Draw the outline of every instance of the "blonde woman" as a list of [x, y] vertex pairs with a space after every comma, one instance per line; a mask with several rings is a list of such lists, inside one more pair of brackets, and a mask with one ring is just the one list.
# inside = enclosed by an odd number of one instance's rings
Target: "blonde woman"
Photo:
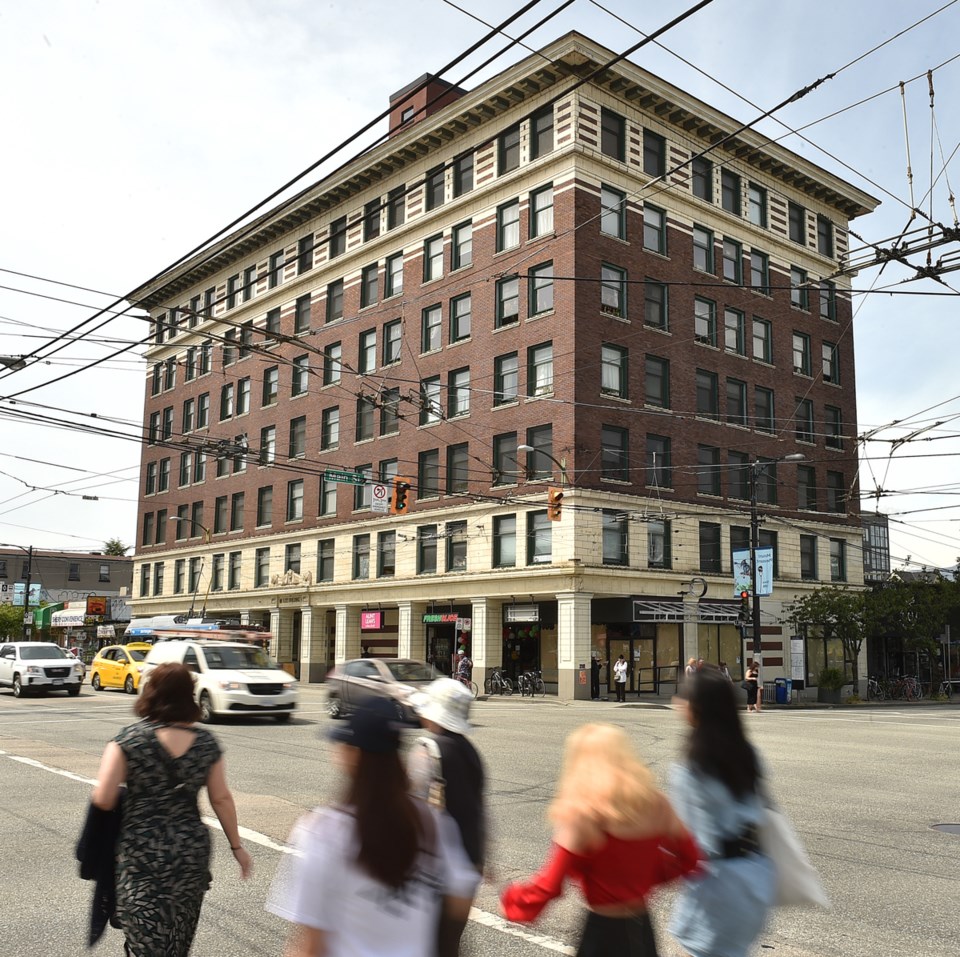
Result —
[[655, 886], [697, 870], [699, 854], [696, 844], [654, 782], [652, 774], [634, 752], [623, 729], [598, 723], [583, 726], [568, 737], [557, 795], [548, 812], [554, 828], [552, 850], [542, 869], [528, 880], [508, 886], [500, 897], [503, 914], [510, 920], [527, 923], [537, 918], [549, 901], [561, 895], [567, 877], [580, 885], [588, 908], [577, 957], [655, 957], [655, 940], [646, 907], [646, 898]]

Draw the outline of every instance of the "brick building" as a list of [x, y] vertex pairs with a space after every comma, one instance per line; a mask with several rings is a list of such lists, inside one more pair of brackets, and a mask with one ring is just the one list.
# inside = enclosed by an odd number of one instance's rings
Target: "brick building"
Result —
[[[573, 88], [614, 54], [574, 32], [467, 93], [427, 76], [391, 98], [391, 135], [364, 155], [136, 292], [155, 318], [146, 387], [145, 436], [134, 593], [135, 616], [182, 612], [191, 606], [270, 625], [280, 660], [294, 663], [302, 679], [319, 681], [332, 663], [370, 652], [428, 658], [444, 668], [458, 645], [467, 645], [481, 682], [488, 669], [536, 666], [563, 698], [589, 696], [581, 671], [592, 655], [629, 657], [631, 691], [652, 689], [689, 655], [726, 661], [736, 676], [743, 656], [732, 582], [732, 550], [748, 547], [751, 474], [757, 473], [762, 545], [774, 548], [774, 594], [762, 602], [767, 675], [791, 672], [789, 638], [779, 619], [782, 603], [825, 580], [861, 582], [853, 343], [847, 279], [834, 276], [847, 248], [847, 223], [877, 206], [875, 199], [748, 129], [691, 162], [740, 124], [631, 63], [622, 62]], [[399, 477], [411, 483], [405, 515], [379, 513], [380, 495]], [[810, 678], [825, 654], [820, 643], [792, 663]], [[547, 516], [548, 489], [563, 490], [560, 521]], [[773, 461], [801, 451], [803, 463]]]

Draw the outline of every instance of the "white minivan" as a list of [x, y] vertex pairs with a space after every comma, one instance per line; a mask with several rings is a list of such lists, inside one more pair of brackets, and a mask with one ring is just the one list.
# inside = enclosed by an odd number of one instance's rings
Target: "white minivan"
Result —
[[145, 660], [138, 691], [142, 694], [154, 668], [162, 663], [173, 662], [184, 664], [194, 673], [196, 698], [201, 711], [201, 720], [209, 723], [219, 716], [236, 715], [268, 715], [281, 722], [289, 720], [297, 705], [297, 680], [278, 666], [265, 651], [253, 644], [215, 640], [171, 640], [159, 642], [150, 649]]

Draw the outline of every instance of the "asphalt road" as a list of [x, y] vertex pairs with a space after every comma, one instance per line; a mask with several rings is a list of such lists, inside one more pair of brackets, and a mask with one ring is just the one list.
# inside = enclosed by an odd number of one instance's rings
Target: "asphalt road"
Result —
[[[869, 957], [906, 954], [952, 957], [960, 951], [955, 892], [960, 880], [960, 838], [930, 830], [932, 823], [960, 821], [957, 746], [960, 710], [952, 706], [922, 706], [768, 712], [749, 716], [749, 729], [772, 774], [776, 796], [792, 818], [833, 899], [831, 912], [779, 911], [757, 949], [790, 957]], [[87, 687], [80, 696], [19, 700], [0, 692], [0, 939], [5, 957], [70, 957], [84, 953], [91, 886], [79, 881], [72, 853], [103, 744], [132, 719], [132, 699], [118, 692], [95, 693]], [[583, 910], [574, 890], [531, 929], [506, 924], [496, 916], [497, 887], [539, 866], [549, 839], [543, 813], [556, 781], [565, 734], [586, 720], [605, 719], [626, 726], [646, 760], [662, 778], [679, 751], [683, 730], [677, 715], [665, 706], [513, 699], [477, 702], [475, 740], [488, 765], [493, 878], [483, 886], [468, 933], [471, 954], [540, 957], [573, 952]], [[299, 716], [288, 726], [261, 719], [221, 724], [214, 729], [225, 748], [229, 778], [257, 871], [249, 883], [240, 882], [222, 834], [215, 835], [214, 884], [205, 901], [194, 957], [280, 955], [287, 926], [262, 908], [290, 826], [305, 808], [335, 798], [340, 782], [322, 731], [328, 725], [321, 691], [303, 690]], [[94, 953], [119, 956], [123, 950], [119, 932], [111, 931]], [[657, 923], [664, 927], [671, 899], [666, 891], [653, 902]], [[663, 957], [677, 952], [661, 931]]]

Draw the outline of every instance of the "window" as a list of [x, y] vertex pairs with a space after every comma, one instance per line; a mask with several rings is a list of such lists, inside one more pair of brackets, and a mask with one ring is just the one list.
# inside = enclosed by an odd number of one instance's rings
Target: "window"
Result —
[[197, 375], [198, 370], [197, 359], [197, 348], [193, 346], [187, 348], [185, 355], [185, 381], [192, 381]]
[[241, 584], [242, 556], [242, 552], [239, 551], [229, 552], [228, 561], [228, 588], [232, 590], [239, 589]]
[[326, 539], [318, 541], [317, 550], [317, 582], [323, 581], [329, 582], [334, 580], [335, 539]]
[[721, 495], [720, 454], [718, 448], [698, 444], [697, 451], [697, 490], [699, 494], [717, 496]]
[[[158, 562], [153, 565], [153, 592], [154, 596], [163, 594], [164, 584], [164, 562]], [[79, 580], [79, 574], [78, 573], [73, 580]]]
[[526, 559], [528, 565], [548, 563], [552, 561], [552, 525], [545, 510], [543, 511], [532, 511], [527, 513], [527, 554]]
[[264, 331], [267, 337], [275, 338], [279, 336], [281, 331], [281, 311], [279, 307], [268, 311], [265, 317], [265, 322]]
[[381, 223], [381, 203], [379, 198], [367, 202], [364, 207], [363, 224], [363, 238], [364, 242], [369, 241], [379, 236]]
[[335, 516], [337, 512], [337, 484], [321, 476], [319, 512], [320, 516]]
[[419, 453], [418, 460], [418, 474], [417, 493], [420, 500], [439, 497], [439, 449], [434, 449]]
[[626, 146], [625, 135], [625, 121], [623, 117], [607, 109], [601, 109], [601, 137], [600, 144], [602, 153], [621, 162], [625, 162], [625, 150]]
[[530, 239], [550, 234], [554, 228], [553, 203], [553, 189], [551, 185], [534, 191], [530, 194], [529, 215], [529, 231]]
[[383, 365], [389, 365], [399, 361], [401, 357], [402, 337], [402, 319], [398, 319], [385, 323], [383, 339]]
[[234, 412], [234, 390], [235, 388], [233, 383], [228, 383], [221, 387], [219, 419], [223, 421], [232, 417]]
[[176, 357], [170, 357], [164, 362], [163, 389], [168, 390], [174, 388], [176, 383], [176, 374], [177, 362]]
[[152, 513], [145, 513], [143, 517], [142, 534], [142, 544], [145, 546], [152, 544], [154, 535], [154, 514]]
[[417, 574], [437, 574], [437, 525], [426, 525], [417, 528]]
[[202, 453], [198, 451], [195, 455], [194, 460], [194, 483], [201, 483], [205, 481], [206, 473], [206, 456]]
[[158, 492], [163, 492], [168, 491], [170, 482], [171, 461], [169, 457], [160, 460], [159, 465], [159, 469], [157, 481], [157, 488]]
[[235, 414], [238, 416], [247, 414], [250, 410], [251, 386], [251, 382], [250, 377], [245, 377], [238, 380], [236, 387], [236, 393]]
[[629, 482], [628, 430], [622, 428], [604, 425], [601, 429], [601, 478]]
[[753, 358], [766, 363], [772, 363], [772, 326], [770, 322], [754, 316], [753, 323]]
[[173, 431], [174, 410], [172, 406], [163, 409], [162, 416], [162, 425], [161, 436], [163, 440], [168, 440], [172, 437]]
[[516, 515], [493, 516], [493, 567], [514, 567], [516, 563]]
[[831, 321], [836, 321], [836, 288], [834, 283], [826, 280], [821, 280], [819, 284], [819, 313], [822, 318]]
[[742, 248], [740, 243], [730, 239], [724, 238], [722, 247], [723, 267], [723, 278], [727, 281], [738, 284], [742, 284]]
[[746, 427], [748, 425], [747, 412], [747, 388], [746, 383], [738, 379], [728, 378], [726, 382], [726, 421], [730, 424]]
[[669, 521], [650, 521], [647, 525], [647, 567], [669, 569], [671, 566], [671, 527]]
[[670, 408], [669, 360], [647, 354], [645, 358], [645, 404], [662, 408]]
[[800, 534], [800, 567], [802, 580], [816, 580], [818, 576], [817, 565], [817, 537], [814, 535], [808, 535]]
[[[276, 288], [283, 280], [284, 261], [285, 255], [282, 249], [275, 252], [269, 257], [268, 276], [268, 288]], [[208, 317], [212, 314], [208, 311], [207, 315]]]
[[626, 514], [610, 510], [602, 510], [602, 561], [604, 565], [625, 566], [629, 564], [628, 540], [628, 520]]
[[314, 260], [314, 235], [310, 234], [299, 239], [298, 244], [297, 262], [298, 264], [298, 274], [302, 274], [313, 268]]
[[760, 431], [775, 432], [774, 394], [773, 390], [756, 386], [754, 398], [755, 428]]
[[723, 209], [737, 216], [741, 216], [741, 181], [738, 175], [724, 168], [721, 172], [721, 205]]
[[454, 572], [467, 571], [467, 521], [453, 521], [446, 523], [445, 533], [447, 541], [446, 550], [446, 570]]
[[447, 396], [448, 402], [447, 413], [448, 419], [469, 414], [470, 408], [470, 368], [461, 368], [450, 372], [448, 376], [448, 385]]
[[842, 514], [846, 512], [846, 496], [843, 472], [827, 471], [826, 476], [826, 510], [831, 513]]
[[839, 384], [840, 379], [839, 360], [839, 349], [837, 345], [824, 341], [822, 345], [822, 376], [824, 382]]
[[228, 497], [225, 495], [216, 497], [214, 505], [214, 514], [213, 533], [218, 534], [225, 533], [227, 529], [228, 501]]
[[181, 487], [188, 486], [191, 481], [193, 454], [190, 452], [181, 453], [180, 461], [179, 480], [178, 485]]
[[467, 222], [454, 227], [452, 231], [451, 269], [455, 270], [472, 265], [472, 222]]
[[520, 241], [520, 207], [519, 200], [514, 200], [499, 207], [497, 211], [497, 227], [496, 250], [498, 252], [518, 246]]
[[342, 368], [341, 362], [342, 350], [342, 346], [340, 342], [329, 344], [324, 350], [323, 363], [323, 385], [326, 386], [339, 383], [341, 380]]
[[498, 141], [498, 164], [499, 174], [502, 175], [518, 168], [520, 164], [520, 125], [516, 124], [502, 133]]
[[334, 259], [346, 252], [347, 227], [347, 218], [344, 216], [335, 220], [330, 224], [328, 248], [328, 259]]
[[296, 396], [301, 395], [306, 393], [308, 389], [309, 365], [309, 358], [306, 354], [293, 359], [292, 366], [291, 395]]
[[443, 277], [443, 247], [444, 243], [442, 234], [428, 238], [424, 243], [423, 266], [423, 281], [428, 282]]
[[552, 151], [554, 147], [554, 133], [553, 104], [531, 115], [529, 129], [529, 151], [531, 160], [536, 159]]
[[724, 309], [724, 345], [725, 351], [740, 355], [746, 355], [745, 334], [744, 329], [745, 321], [743, 313], [735, 309], [728, 308]]
[[205, 340], [200, 347], [200, 359], [199, 374], [203, 375], [211, 373], [212, 369], [212, 363], [213, 345], [211, 340]]
[[510, 485], [517, 484], [521, 471], [518, 464], [517, 441], [517, 436], [516, 432], [512, 432], [493, 436], [493, 464], [494, 468], [493, 485]]
[[470, 292], [450, 300], [450, 342], [456, 342], [469, 338], [471, 334], [472, 300]]
[[368, 533], [363, 535], [357, 535], [353, 537], [353, 547], [352, 554], [353, 558], [352, 567], [352, 576], [354, 580], [362, 580], [369, 579], [370, 575], [369, 559], [370, 557], [370, 537]]
[[156, 483], [158, 468], [158, 462], [150, 462], [147, 466], [145, 481], [145, 495], [151, 495], [156, 493]]
[[403, 224], [405, 220], [405, 201], [406, 191], [405, 186], [402, 185], [392, 190], [388, 193], [387, 204], [387, 229], [391, 230]]
[[359, 337], [358, 352], [358, 371], [362, 374], [368, 374], [374, 372], [376, 368], [377, 349], [376, 346], [376, 330], [372, 329], [361, 333]]
[[693, 226], [693, 265], [695, 269], [712, 274], [714, 270], [714, 238], [712, 232], [699, 226]]
[[237, 349], [235, 344], [237, 340], [237, 329], [232, 329], [225, 332], [224, 336], [222, 358], [224, 367], [234, 364], [238, 359]]
[[361, 276], [360, 304], [361, 308], [369, 307], [377, 302], [379, 295], [379, 263], [373, 263], [363, 268]]
[[552, 426], [551, 424], [526, 429], [526, 444], [534, 450], [527, 453], [527, 474], [530, 480], [551, 479], [553, 475], [553, 462], [551, 457], [553, 452], [552, 441]]
[[443, 413], [441, 401], [441, 385], [439, 376], [434, 376], [421, 380], [420, 399], [421, 407], [419, 421], [420, 426], [435, 423], [441, 420]]
[[600, 309], [602, 313], [620, 318], [626, 318], [626, 286], [627, 274], [625, 270], [615, 266], [605, 264], [601, 265], [601, 277], [600, 290], [601, 294]]
[[626, 240], [626, 193], [602, 184], [600, 196], [600, 233], [622, 240]]
[[801, 206], [793, 202], [788, 202], [788, 235], [790, 240], [795, 243], [802, 245], [806, 245], [806, 230], [805, 226], [806, 214], [806, 210]]
[[793, 332], [793, 372], [809, 376], [812, 372], [811, 355], [811, 348], [810, 337], [803, 333]]
[[292, 480], [287, 483], [287, 494], [286, 521], [291, 521], [302, 520], [303, 516], [303, 507], [304, 481], [301, 479]]
[[496, 286], [496, 293], [497, 297], [495, 327], [498, 328], [518, 322], [519, 318], [519, 281], [517, 277], [498, 280]]
[[474, 156], [472, 152], [454, 159], [453, 166], [453, 196], [458, 197], [472, 190], [474, 183]]
[[394, 576], [396, 571], [396, 532], [390, 531], [377, 533], [377, 574], [378, 578]]
[[306, 416], [299, 416], [290, 420], [289, 427], [289, 458], [295, 458], [304, 456], [306, 452]]
[[188, 572], [188, 591], [195, 594], [199, 585], [202, 568], [201, 559], [197, 557], [189, 559]]
[[822, 255], [831, 258], [834, 256], [834, 234], [833, 223], [826, 216], [817, 215], [817, 244], [818, 252]]
[[750, 483], [751, 467], [749, 458], [746, 453], [735, 451], [728, 452], [727, 491], [728, 498], [744, 501], [750, 500]]
[[648, 130], [643, 130], [643, 165], [644, 173], [652, 177], [663, 177], [666, 171], [665, 159], [666, 155], [665, 138]]
[[767, 190], [753, 183], [749, 183], [747, 197], [748, 201], [747, 208], [747, 217], [749, 222], [762, 228], [767, 228]]
[[173, 594], [182, 594], [184, 591], [186, 564], [186, 559], [177, 559], [174, 563]]
[[518, 353], [513, 352], [494, 358], [494, 394], [493, 405], [497, 406], [513, 402], [518, 398], [519, 373]]
[[376, 405], [372, 399], [361, 395], [357, 400], [356, 408], [355, 441], [360, 442], [374, 438], [374, 429]]
[[467, 442], [455, 445], [449, 446], [447, 450], [447, 465], [446, 492], [451, 495], [468, 493], [469, 484], [468, 463], [469, 454]]
[[385, 264], [385, 285], [384, 296], [387, 298], [400, 294], [403, 290], [403, 252], [388, 257]]
[[380, 436], [384, 436], [399, 433], [399, 417], [400, 388], [386, 389], [381, 394]]
[[262, 384], [262, 406], [267, 406], [278, 402], [279, 386], [279, 368], [275, 366], [264, 370]]
[[344, 298], [344, 283], [342, 279], [339, 279], [327, 285], [326, 316], [325, 322], [329, 323], [343, 318]]
[[265, 486], [258, 489], [257, 512], [257, 518], [256, 523], [258, 527], [268, 526], [272, 524], [273, 486]]
[[412, 120], [415, 114], [415, 110], [413, 106], [410, 106], [403, 109], [401, 115], [401, 125], [408, 123]]
[[807, 287], [807, 272], [792, 265], [790, 273], [790, 283], [791, 289], [790, 293], [791, 305], [805, 311], [809, 310], [809, 291]]
[[354, 510], [370, 509], [372, 504], [372, 493], [373, 473], [371, 464], [366, 464], [355, 467], [355, 472], [361, 475], [363, 479], [362, 483], [354, 486], [354, 501], [353, 506]]
[[826, 447], [836, 449], [843, 449], [844, 445], [843, 438], [843, 433], [842, 412], [839, 408], [827, 405], [825, 408], [825, 443]]
[[718, 378], [716, 373], [698, 369], [696, 373], [696, 413], [700, 416], [715, 419], [719, 418], [718, 401]]
[[643, 249], [665, 255], [667, 254], [666, 215], [664, 211], [649, 204], [645, 204], [643, 212]]
[[758, 457], [757, 461], [761, 467], [757, 471], [755, 483], [757, 499], [759, 503], [774, 505], [778, 502], [777, 465], [775, 461]]
[[798, 504], [799, 510], [810, 510], [815, 511], [817, 507], [816, 484], [816, 475], [815, 468], [798, 464], [797, 470]]
[[532, 316], [551, 311], [554, 307], [553, 266], [552, 262], [539, 265], [528, 270], [528, 315]]
[[771, 294], [769, 286], [769, 259], [766, 254], [752, 249], [750, 256], [750, 286], [755, 291], [767, 295]]
[[692, 189], [693, 195], [708, 202], [712, 202], [713, 170], [712, 162], [704, 157], [694, 157], [691, 164], [692, 180]]
[[644, 323], [648, 326], [666, 331], [668, 327], [668, 288], [666, 284], [647, 279], [644, 285]]
[[285, 570], [294, 572], [299, 575], [301, 568], [301, 546], [298, 542], [285, 545], [284, 556], [284, 566]]
[[699, 570], [704, 573], [717, 574], [721, 573], [722, 569], [721, 536], [721, 525], [715, 523], [699, 522]]
[[717, 346], [716, 309], [716, 305], [713, 301], [697, 297], [694, 301], [695, 334], [696, 342], [715, 347]]
[[441, 165], [430, 170], [426, 173], [424, 190], [425, 196], [425, 208], [429, 211], [443, 205], [445, 196], [445, 167]]
[[814, 425], [813, 404], [812, 400], [805, 398], [797, 398], [795, 416], [795, 435], [797, 440], [810, 443], [815, 442]]
[[238, 531], [243, 529], [244, 521], [244, 502], [245, 496], [243, 492], [232, 493], [231, 499], [230, 514], [230, 531]]
[[601, 344], [601, 390], [602, 394], [624, 398], [628, 398], [628, 349], [610, 344]]
[[259, 458], [258, 463], [260, 466], [272, 464], [275, 460], [276, 450], [276, 426], [268, 426], [261, 429], [260, 436]]
[[255, 550], [255, 578], [254, 583], [255, 587], [263, 587], [269, 584], [270, 556], [270, 547], [262, 547]]
[[421, 352], [424, 353], [440, 349], [442, 345], [442, 305], [436, 304], [422, 310], [421, 331]]
[[646, 438], [645, 463], [646, 473], [645, 481], [647, 486], [653, 488], [672, 488], [672, 471], [671, 438], [654, 434], [648, 434]]
[[846, 542], [842, 539], [835, 539], [831, 538], [829, 541], [830, 549], [830, 561], [831, 581], [847, 581], [846, 556]]

